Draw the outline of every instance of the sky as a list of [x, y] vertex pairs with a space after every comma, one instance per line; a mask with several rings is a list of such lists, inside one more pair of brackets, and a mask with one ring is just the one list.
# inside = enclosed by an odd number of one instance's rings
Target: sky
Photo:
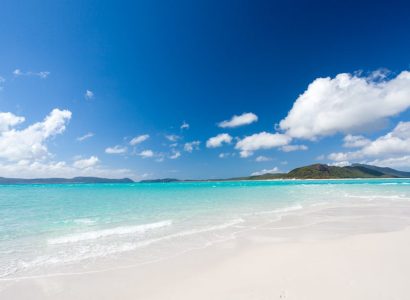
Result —
[[166, 177], [183, 179], [222, 178], [274, 172], [285, 172], [302, 165], [321, 163], [343, 166], [353, 163], [368, 163], [410, 171], [410, 5], [404, 1], [177, 1], [15, 1], [4, 0], [0, 12], [0, 177], [46, 177], [100, 176], [116, 178], [129, 177], [135, 180]]

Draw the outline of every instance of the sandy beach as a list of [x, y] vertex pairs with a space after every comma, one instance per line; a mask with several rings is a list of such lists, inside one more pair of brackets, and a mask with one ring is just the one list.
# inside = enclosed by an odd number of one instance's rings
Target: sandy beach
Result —
[[407, 299], [410, 294], [410, 229], [400, 231], [357, 235], [327, 240], [284, 243], [256, 242], [245, 239], [228, 241], [162, 261], [141, 266], [129, 267], [86, 274], [56, 275], [15, 281], [1, 282], [1, 299], [235, 299], [390, 299]]

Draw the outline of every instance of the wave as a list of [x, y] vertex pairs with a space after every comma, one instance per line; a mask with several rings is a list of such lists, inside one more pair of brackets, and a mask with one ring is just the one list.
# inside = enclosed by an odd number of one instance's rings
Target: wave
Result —
[[83, 218], [79, 219], [75, 219], [72, 221], [76, 224], [83, 225], [91, 225], [96, 223], [97, 221], [92, 219], [86, 218]]
[[380, 195], [376, 194], [370, 195], [358, 195], [344, 193], [344, 197], [349, 198], [355, 198], [371, 200], [379, 199], [398, 200], [409, 200], [410, 198], [405, 196], [406, 195]]
[[116, 235], [137, 234], [142, 234], [150, 230], [165, 227], [172, 225], [172, 220], [166, 220], [160, 222], [144, 224], [140, 225], [132, 226], [123, 226], [112, 228], [93, 231], [84, 232], [75, 234], [68, 235], [48, 240], [49, 245], [72, 243], [88, 240], [92, 240], [109, 236]]
[[221, 224], [207, 227], [198, 229], [194, 229], [183, 231], [158, 238], [144, 241], [137, 243], [137, 247], [142, 247], [147, 246], [154, 243], [166, 240], [193, 235], [196, 234], [208, 232], [225, 229], [239, 224], [244, 222], [245, 220], [241, 218], [237, 218], [239, 219], [234, 219], [228, 222]]
[[[231, 227], [244, 222], [242, 218], [231, 220], [225, 223], [202, 228], [183, 231], [158, 238], [148, 240], [137, 243], [132, 243], [128, 242], [119, 244], [115, 243], [108, 245], [93, 244], [85, 245], [81, 245], [77, 247], [65, 249], [58, 252], [53, 255], [43, 255], [29, 261], [22, 260], [14, 261], [10, 261], [8, 265], [0, 267], [0, 278], [4, 278], [20, 271], [39, 267], [57, 265], [76, 262], [87, 259], [94, 258], [104, 257], [119, 253], [131, 251], [141, 247], [148, 246], [154, 243], [197, 234], [220, 230]], [[85, 233], [63, 237], [49, 241], [50, 244], [57, 244], [68, 243], [106, 236], [110, 233], [117, 234], [139, 232], [171, 225], [170, 220], [160, 222], [140, 225], [136, 226], [122, 227]]]
[[303, 209], [303, 206], [299, 204], [298, 204], [291, 206], [277, 209], [265, 211], [261, 211], [252, 213], [244, 214], [245, 216], [258, 215], [273, 214], [284, 213], [297, 210]]

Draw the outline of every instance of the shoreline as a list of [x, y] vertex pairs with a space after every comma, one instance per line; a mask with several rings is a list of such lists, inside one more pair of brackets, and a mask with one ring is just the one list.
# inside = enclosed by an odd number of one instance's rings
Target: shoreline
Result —
[[313, 241], [288, 242], [278, 244], [249, 242], [245, 240], [235, 240], [227, 241], [161, 261], [139, 266], [98, 271], [94, 273], [66, 274], [59, 276], [25, 279], [9, 282], [0, 291], [5, 298], [22, 299], [71, 299], [185, 299], [352, 299], [403, 299], [410, 294], [410, 287], [407, 280], [410, 276], [410, 259], [407, 254], [410, 250], [410, 227], [396, 231], [361, 234], [332, 239]]
[[[317, 187], [298, 181], [296, 187], [292, 184], [220, 184], [221, 190], [212, 188], [214, 184], [192, 184], [190, 190], [175, 184], [169, 187], [113, 188], [106, 186], [86, 188], [88, 197], [79, 202], [80, 188], [57, 194], [61, 202], [44, 202], [39, 212], [47, 212], [52, 203], [64, 213], [44, 223], [37, 218], [39, 224], [56, 224], [52, 233], [39, 236], [33, 231], [32, 239], [10, 239], [9, 244], [3, 244], [2, 271], [4, 276], [0, 281], [0, 298], [11, 299], [182, 299], [340, 299], [332, 293], [336, 290], [345, 290], [344, 299], [395, 299], [368, 293], [378, 288], [377, 292], [386, 295], [389, 290], [401, 291], [395, 298], [404, 300], [410, 292], [403, 280], [410, 277], [410, 260], [407, 254], [410, 250], [410, 196], [408, 188], [396, 179], [397, 185], [382, 185], [390, 180], [377, 181], [375, 186], [367, 179], [368, 186], [358, 186], [351, 179], [344, 184], [319, 181]], [[43, 199], [43, 195], [59, 188], [28, 188], [15, 189], [23, 195], [33, 191], [40, 192], [35, 199]], [[151, 218], [133, 219], [138, 215], [141, 204], [147, 205], [142, 212], [155, 212]], [[135, 207], [125, 221], [112, 216]], [[70, 209], [74, 204], [79, 205], [75, 215], [66, 215], [64, 208]], [[102, 212], [92, 210], [104, 204], [111, 209]], [[320, 282], [333, 287], [330, 291], [318, 286]], [[83, 203], [87, 204], [87, 213], [83, 214]], [[114, 210], [118, 205], [122, 204], [123, 210]], [[361, 281], [372, 276], [372, 281]]]

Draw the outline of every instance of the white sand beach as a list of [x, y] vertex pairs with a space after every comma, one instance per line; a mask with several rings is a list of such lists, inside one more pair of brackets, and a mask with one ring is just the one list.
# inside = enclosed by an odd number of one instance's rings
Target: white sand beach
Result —
[[281, 243], [259, 242], [243, 239], [228, 241], [162, 261], [145, 265], [85, 274], [76, 274], [27, 279], [1, 283], [0, 299], [187, 299], [319, 299], [369, 299], [404, 300], [410, 297], [410, 229], [381, 233], [362, 234], [335, 239]]

